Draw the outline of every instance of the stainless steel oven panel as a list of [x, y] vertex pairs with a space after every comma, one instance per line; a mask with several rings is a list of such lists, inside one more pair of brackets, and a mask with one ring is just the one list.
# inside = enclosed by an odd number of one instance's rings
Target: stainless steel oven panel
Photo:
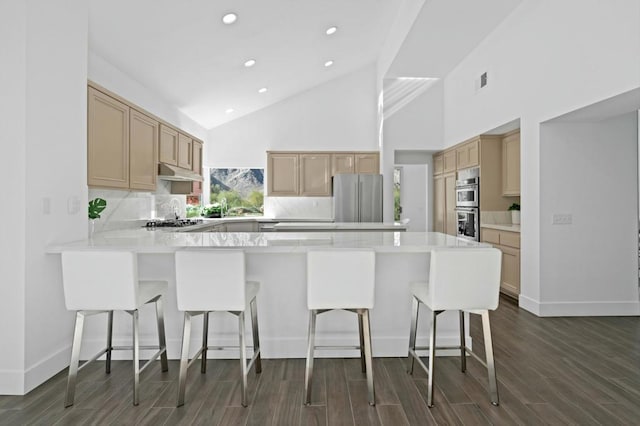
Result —
[[473, 168], [469, 169], [459, 170], [457, 173], [456, 187], [460, 186], [475, 185], [479, 185], [479, 168]]
[[464, 186], [456, 187], [456, 207], [479, 207], [479, 189], [478, 185], [468, 185]]
[[479, 209], [475, 208], [456, 208], [457, 224], [457, 237], [479, 242]]

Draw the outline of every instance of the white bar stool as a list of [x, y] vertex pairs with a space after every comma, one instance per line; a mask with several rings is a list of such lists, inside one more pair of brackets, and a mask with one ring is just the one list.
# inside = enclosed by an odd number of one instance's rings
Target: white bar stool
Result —
[[[62, 267], [65, 301], [67, 309], [76, 311], [75, 327], [65, 400], [65, 407], [71, 406], [74, 402], [75, 388], [78, 371], [106, 353], [106, 374], [110, 373], [111, 365], [111, 354], [113, 350], [133, 350], [133, 370], [134, 374], [133, 405], [138, 405], [139, 397], [139, 374], [160, 356], [162, 371], [168, 371], [162, 296], [167, 290], [167, 281], [138, 281], [137, 258], [136, 253], [117, 251], [64, 251], [62, 255]], [[107, 346], [79, 367], [80, 350], [85, 316], [108, 313], [107, 338]], [[147, 303], [155, 303], [156, 309], [159, 346], [139, 346], [138, 308]], [[131, 315], [133, 320], [133, 345], [129, 347], [112, 347], [113, 310], [122, 310]], [[154, 349], [158, 351], [140, 368], [140, 350]]]
[[[242, 250], [228, 250], [207, 249], [203, 250], [178, 250], [175, 255], [177, 300], [178, 309], [184, 312], [184, 324], [180, 365], [177, 407], [184, 404], [187, 371], [189, 366], [201, 355], [201, 373], [206, 373], [207, 350], [220, 350], [239, 347], [208, 346], [208, 333], [209, 313], [213, 311], [225, 311], [237, 316], [239, 321], [239, 341], [241, 376], [242, 406], [247, 406], [247, 374], [255, 362], [256, 375], [261, 372], [261, 363], [256, 298], [259, 288], [259, 282], [247, 282], [245, 278], [245, 256]], [[189, 362], [189, 346], [191, 330], [191, 317], [203, 314], [203, 328], [202, 345]], [[245, 311], [250, 308], [253, 336], [253, 356], [247, 365], [247, 348], [245, 334]]]
[[371, 340], [369, 311], [374, 305], [375, 271], [375, 252], [371, 250], [349, 250], [336, 249], [332, 250], [312, 250], [307, 253], [307, 301], [310, 312], [305, 381], [305, 405], [311, 404], [312, 379], [314, 354], [316, 348], [325, 349], [344, 349], [344, 347], [324, 346], [315, 346], [315, 338], [316, 318], [317, 314], [338, 309], [350, 311], [358, 314], [359, 325], [360, 345], [352, 348], [360, 350], [362, 371], [366, 372], [368, 389], [369, 405], [375, 405], [375, 394], [373, 378]]
[[[414, 282], [410, 284], [413, 303], [409, 347], [409, 373], [413, 374], [414, 360], [428, 373], [428, 382], [427, 405], [433, 407], [433, 390], [435, 349], [459, 349], [461, 353], [461, 371], [466, 372], [466, 353], [470, 354], [488, 369], [489, 390], [492, 404], [497, 406], [499, 401], [488, 310], [494, 310], [498, 307], [501, 272], [501, 251], [495, 248], [453, 248], [431, 250], [429, 278], [428, 282]], [[459, 310], [460, 320], [460, 346], [450, 347], [436, 347], [436, 316], [446, 310]], [[481, 315], [482, 319], [486, 358], [486, 363], [468, 348], [465, 343], [464, 311]], [[421, 302], [432, 311], [429, 347], [416, 347], [416, 336], [419, 306]], [[429, 368], [421, 361], [416, 351], [429, 349]]]

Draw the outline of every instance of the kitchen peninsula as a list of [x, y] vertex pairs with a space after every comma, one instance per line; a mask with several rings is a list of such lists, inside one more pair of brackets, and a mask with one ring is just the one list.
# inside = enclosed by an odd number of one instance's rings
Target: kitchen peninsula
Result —
[[[306, 252], [315, 248], [373, 249], [376, 253], [376, 277], [375, 306], [371, 313], [373, 349], [374, 356], [407, 356], [411, 301], [408, 286], [411, 281], [424, 280], [428, 273], [429, 251], [439, 247], [457, 247], [461, 249], [487, 245], [439, 233], [411, 232], [227, 232], [163, 232], [138, 229], [100, 233], [90, 239], [51, 247], [48, 252], [55, 255], [70, 250], [126, 250], [138, 253], [140, 279], [160, 279], [169, 281], [169, 292], [165, 303], [167, 340], [169, 357], [175, 359], [179, 356], [182, 316], [176, 307], [174, 257], [175, 250], [190, 248], [223, 249], [243, 249], [247, 255], [247, 279], [262, 282], [258, 300], [262, 351], [264, 358], [304, 358], [306, 347], [308, 312], [306, 302]], [[358, 339], [357, 323], [347, 312], [337, 311], [324, 317], [318, 323], [317, 335], [319, 345], [354, 345]], [[231, 316], [212, 317], [211, 344], [230, 345], [237, 344], [237, 325]], [[459, 338], [457, 312], [445, 312], [438, 320], [438, 345], [454, 346]], [[105, 323], [98, 318], [86, 328], [87, 343], [83, 347], [83, 356], [95, 352], [104, 345]], [[115, 333], [117, 345], [126, 344], [130, 338], [129, 322], [116, 321], [122, 326]], [[153, 344], [154, 329], [151, 325], [145, 330], [143, 321], [141, 332], [142, 344]], [[425, 345], [427, 341], [428, 315], [421, 315], [421, 328], [425, 333], [418, 336], [418, 345]], [[330, 351], [329, 356], [356, 356], [356, 351], [345, 350], [340, 352]], [[217, 270], [211, 270], [211, 279], [216, 280]], [[141, 315], [153, 315], [143, 310]]]

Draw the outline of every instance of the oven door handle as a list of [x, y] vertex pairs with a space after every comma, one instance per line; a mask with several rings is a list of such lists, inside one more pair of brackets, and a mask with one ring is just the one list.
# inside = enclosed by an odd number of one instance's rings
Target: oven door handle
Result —
[[455, 210], [456, 211], [464, 212], [469, 213], [477, 213], [478, 209], [479, 208], [467, 207], [456, 207]]

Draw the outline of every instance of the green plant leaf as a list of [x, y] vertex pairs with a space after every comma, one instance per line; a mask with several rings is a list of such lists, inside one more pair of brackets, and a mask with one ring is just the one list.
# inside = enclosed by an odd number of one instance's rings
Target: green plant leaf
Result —
[[89, 219], [96, 219], [101, 218], [100, 213], [104, 211], [107, 205], [106, 199], [98, 198], [89, 201], [88, 210], [88, 215]]
[[519, 211], [520, 209], [520, 204], [516, 203], [513, 203], [510, 207], [509, 205], [508, 211], [512, 211], [514, 210]]

